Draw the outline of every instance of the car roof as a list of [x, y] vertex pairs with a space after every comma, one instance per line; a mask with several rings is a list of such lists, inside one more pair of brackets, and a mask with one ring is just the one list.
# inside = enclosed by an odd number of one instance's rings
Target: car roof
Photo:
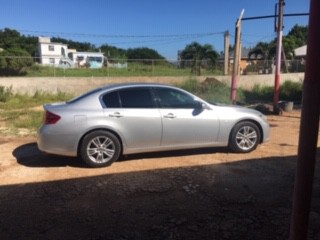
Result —
[[128, 82], [126, 83], [119, 83], [107, 85], [102, 87], [101, 90], [112, 89], [124, 88], [131, 87], [165, 87], [170, 87], [174, 88], [175, 87], [167, 84], [158, 83], [144, 82]]
[[158, 87], [177, 88], [175, 87], [170, 85], [158, 83], [142, 82], [129, 82], [125, 83], [119, 83], [106, 85], [98, 88], [93, 89], [90, 91], [83, 94], [68, 101], [68, 103], [72, 103], [77, 102], [83, 99], [94, 98], [98, 95], [98, 96], [102, 93], [104, 93], [110, 91], [117, 90], [134, 87]]

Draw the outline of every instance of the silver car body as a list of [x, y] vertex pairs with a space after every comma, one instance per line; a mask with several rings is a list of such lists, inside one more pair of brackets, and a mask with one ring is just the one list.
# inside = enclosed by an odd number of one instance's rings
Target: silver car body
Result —
[[[122, 84], [112, 85], [97, 89], [78, 98], [69, 102], [50, 104], [43, 105], [45, 110], [62, 117], [56, 124], [43, 124], [38, 132], [38, 146], [40, 150], [49, 153], [68, 156], [77, 156], [83, 137], [90, 132], [97, 130], [106, 130], [112, 132], [120, 139], [122, 154], [131, 154], [135, 153], [181, 149], [224, 146], [228, 146], [230, 134], [233, 127], [238, 123], [242, 121], [251, 121], [258, 125], [261, 133], [260, 143], [268, 141], [269, 137], [269, 125], [264, 115], [257, 111], [243, 107], [233, 106], [212, 105], [197, 97], [181, 89], [171, 86], [159, 84], [145, 83], [137, 84]], [[140, 89], [147, 88], [153, 91], [158, 89], [179, 91], [189, 96], [201, 105], [200, 109], [188, 108], [170, 108], [164, 107], [144, 108], [108, 107], [103, 101], [103, 96], [108, 93], [125, 89]]]

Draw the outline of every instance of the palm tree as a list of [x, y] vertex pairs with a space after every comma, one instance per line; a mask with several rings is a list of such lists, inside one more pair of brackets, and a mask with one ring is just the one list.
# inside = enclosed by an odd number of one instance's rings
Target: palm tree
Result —
[[218, 53], [213, 49], [212, 45], [208, 44], [202, 45], [197, 42], [193, 42], [185, 47], [185, 48], [180, 54], [181, 61], [182, 60], [191, 60], [192, 62], [192, 66], [191, 73], [196, 73], [199, 77], [201, 74], [201, 64], [203, 60], [211, 60], [213, 66], [218, 56]]
[[261, 60], [263, 60], [263, 63], [261, 67], [265, 68], [269, 68], [270, 66], [271, 60], [275, 55], [276, 45], [275, 47], [275, 42], [267, 43], [263, 42], [259, 42], [249, 53], [248, 56], [250, 59]]

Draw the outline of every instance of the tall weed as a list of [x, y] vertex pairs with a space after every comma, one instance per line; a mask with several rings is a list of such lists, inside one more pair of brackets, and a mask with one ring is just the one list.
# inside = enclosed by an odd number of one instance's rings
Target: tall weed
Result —
[[0, 86], [0, 102], [7, 102], [12, 95], [13, 95], [12, 86], [8, 87]]

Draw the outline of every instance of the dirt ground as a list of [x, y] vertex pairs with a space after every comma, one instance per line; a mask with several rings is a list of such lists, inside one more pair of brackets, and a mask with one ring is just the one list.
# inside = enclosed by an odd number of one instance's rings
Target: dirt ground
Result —
[[[133, 155], [115, 163], [110, 167], [98, 169], [87, 168], [79, 159], [45, 155], [37, 150], [36, 139], [32, 137], [20, 137], [0, 136], [0, 239], [105, 239], [116, 240], [139, 239], [143, 240], [156, 239], [162, 240], [167, 239], [250, 239], [254, 240], [267, 239], [288, 239], [291, 211], [300, 118], [300, 111], [296, 110], [278, 116], [268, 116], [272, 131], [270, 142], [260, 146], [254, 152], [247, 154], [233, 154], [222, 148]], [[314, 183], [313, 200], [310, 215], [309, 239], [320, 239], [320, 149], [317, 155], [317, 162]]]

